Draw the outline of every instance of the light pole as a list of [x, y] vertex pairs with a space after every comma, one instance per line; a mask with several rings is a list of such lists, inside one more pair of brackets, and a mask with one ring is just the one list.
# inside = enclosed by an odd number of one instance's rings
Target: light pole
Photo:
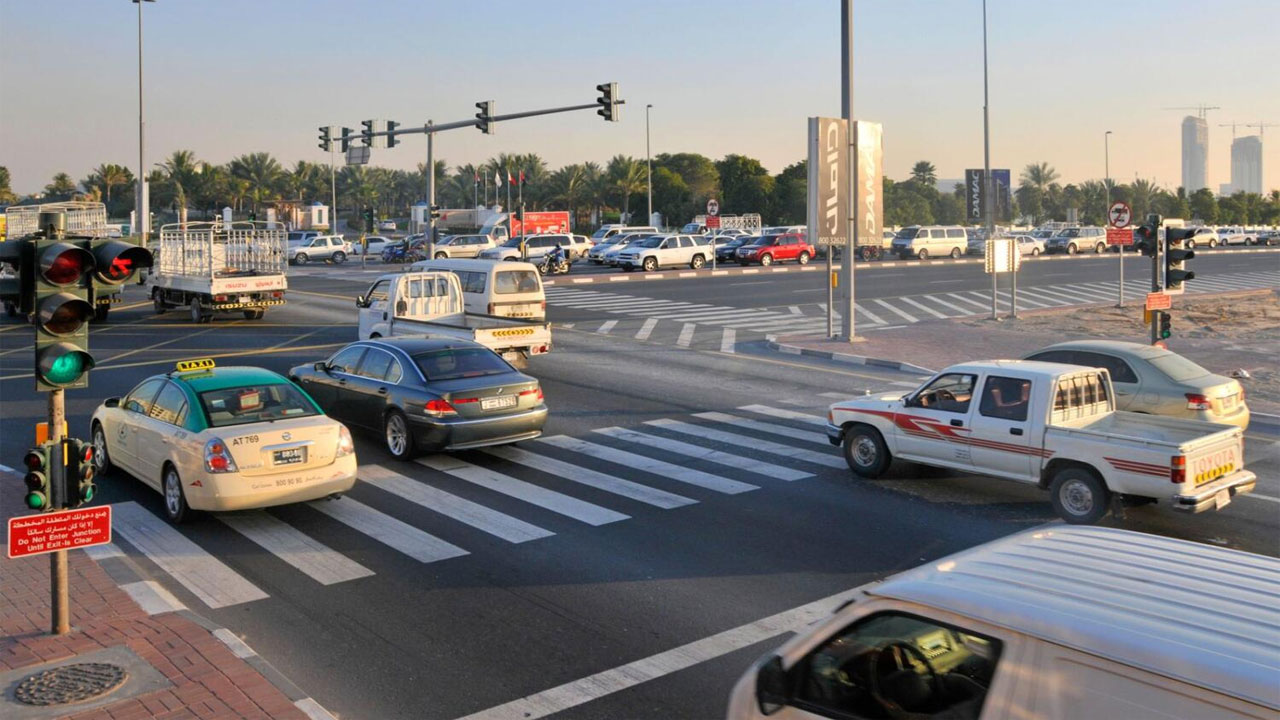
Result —
[[654, 106], [651, 104], [646, 104], [646, 160], [648, 180], [647, 182], [648, 206], [648, 214], [645, 224], [647, 225], [652, 223], [653, 210], [652, 189], [652, 168], [651, 163], [649, 110]]
[[[987, 2], [983, 0], [982, 6], [983, 18], [983, 74], [984, 96], [983, 117], [984, 127], [984, 164], [983, 187], [983, 211], [985, 219], [986, 235], [987, 240], [994, 240], [994, 221], [992, 213], [993, 191], [990, 164], [989, 115], [988, 78], [987, 21]], [[999, 320], [997, 307], [998, 297], [998, 272], [992, 272], [992, 320]]]
[[149, 200], [146, 189], [146, 168], [144, 152], [144, 130], [145, 126], [143, 108], [143, 35], [142, 2], [152, 2], [156, 0], [132, 0], [138, 7], [138, 83], [139, 93], [138, 97], [139, 117], [139, 175], [137, 179], [137, 184], [135, 202], [135, 215], [141, 239], [141, 246], [146, 247], [148, 243], [149, 219]]
[[[1113, 131], [1107, 130], [1104, 134], [1104, 171], [1105, 175], [1104, 182], [1106, 190], [1106, 201], [1108, 222], [1110, 226], [1111, 188], [1112, 184], [1109, 169], [1109, 137]], [[1120, 243], [1117, 247], [1119, 275], [1117, 303], [1118, 308], [1124, 308], [1124, 282], [1123, 263], [1124, 245]]]
[[845, 281], [845, 288], [841, 301], [842, 327], [842, 341], [849, 343], [855, 342], [855, 273], [854, 256], [856, 246], [858, 189], [857, 184], [857, 169], [858, 157], [855, 144], [856, 130], [854, 119], [854, 104], [853, 85], [854, 73], [853, 30], [854, 26], [853, 0], [842, 0], [841, 13], [841, 29], [842, 51], [841, 59], [842, 91], [841, 97], [842, 115], [847, 124], [848, 144], [847, 182], [849, 215], [848, 219], [846, 243], [842, 260], [842, 271]]

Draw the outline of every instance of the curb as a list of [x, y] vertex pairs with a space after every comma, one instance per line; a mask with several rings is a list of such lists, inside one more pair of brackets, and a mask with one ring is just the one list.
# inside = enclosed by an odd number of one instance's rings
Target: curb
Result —
[[786, 354], [820, 358], [837, 362], [883, 368], [905, 372], [911, 372], [932, 375], [937, 371], [901, 361], [887, 360], [852, 354], [816, 350], [795, 345], [780, 343], [770, 338], [766, 343], [770, 350]]

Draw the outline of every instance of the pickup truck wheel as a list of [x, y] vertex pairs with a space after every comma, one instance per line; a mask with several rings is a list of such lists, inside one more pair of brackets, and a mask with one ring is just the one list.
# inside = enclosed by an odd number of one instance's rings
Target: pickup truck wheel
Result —
[[644, 259], [643, 264], [643, 269], [647, 272], [652, 272], [658, 270], [658, 263], [655, 257], [649, 257]]
[[304, 253], [298, 253], [293, 260], [294, 264], [299, 266], [304, 265], [308, 262], [308, 256]]
[[189, 306], [191, 321], [193, 323], [200, 323], [205, 322], [206, 317], [204, 313], [202, 312], [198, 298], [193, 297], [190, 301]]
[[387, 415], [384, 421], [384, 437], [388, 451], [398, 460], [410, 460], [413, 455], [413, 438], [404, 414], [397, 410], [392, 410]]
[[1058, 516], [1068, 523], [1089, 525], [1097, 523], [1108, 513], [1110, 506], [1110, 492], [1102, 481], [1090, 470], [1077, 467], [1068, 467], [1056, 473], [1050, 485], [1051, 503]]
[[157, 315], [163, 314], [167, 311], [168, 307], [164, 302], [162, 297], [162, 293], [157, 289], [152, 295], [154, 311]]
[[338, 251], [333, 254], [332, 259], [333, 264], [341, 264], [345, 262], [347, 258], [345, 253], [341, 251]]
[[705, 258], [701, 255], [694, 255], [690, 263], [690, 267], [695, 270], [699, 270], [704, 266], [706, 262]]
[[891, 462], [890, 454], [879, 432], [873, 428], [866, 426], [855, 426], [846, 431], [843, 443], [844, 456], [849, 467], [857, 476], [876, 479], [883, 474]]
[[798, 263], [803, 266], [809, 264], [810, 256], [808, 252], [802, 251], [798, 257]]

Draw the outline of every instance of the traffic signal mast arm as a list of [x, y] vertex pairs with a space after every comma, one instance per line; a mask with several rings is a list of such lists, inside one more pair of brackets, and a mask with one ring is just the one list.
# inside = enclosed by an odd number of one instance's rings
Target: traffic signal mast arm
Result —
[[[431, 123], [425, 124], [420, 127], [402, 128], [383, 131], [373, 131], [366, 134], [362, 133], [361, 137], [373, 138], [382, 136], [393, 137], [409, 134], [423, 134], [462, 128], [475, 128], [477, 122], [474, 118], [450, 123]], [[597, 102], [585, 104], [527, 111], [492, 116], [490, 122], [494, 123], [531, 117], [601, 108]], [[618, 105], [625, 104], [625, 100], [615, 100], [614, 104]]]

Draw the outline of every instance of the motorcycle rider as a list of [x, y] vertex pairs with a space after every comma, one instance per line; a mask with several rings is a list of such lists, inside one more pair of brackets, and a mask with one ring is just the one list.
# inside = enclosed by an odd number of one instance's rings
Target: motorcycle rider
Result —
[[547, 253], [546, 260], [548, 269], [552, 272], [558, 272], [563, 264], [567, 264], [567, 260], [564, 251], [558, 242], [553, 249]]

